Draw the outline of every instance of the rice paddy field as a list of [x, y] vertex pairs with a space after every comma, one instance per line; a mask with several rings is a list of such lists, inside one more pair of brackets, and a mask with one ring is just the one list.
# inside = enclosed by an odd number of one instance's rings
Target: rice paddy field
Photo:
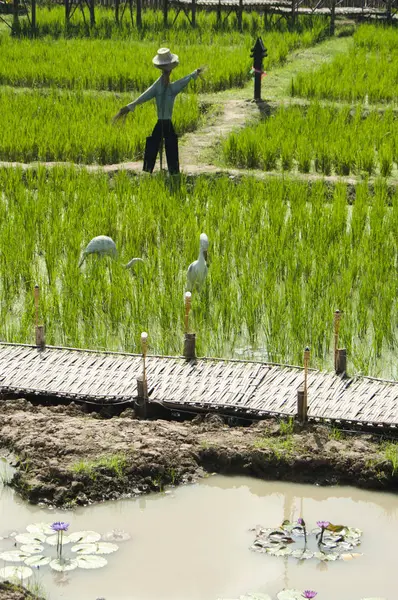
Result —
[[[161, 174], [141, 178], [123, 171], [113, 175], [77, 167], [0, 168], [0, 339], [16, 342], [34, 342], [34, 284], [41, 288], [41, 314], [48, 344], [138, 352], [140, 331], [149, 331], [150, 353], [181, 354], [183, 330], [183, 298], [187, 267], [198, 255], [200, 232], [209, 235], [209, 273], [203, 290], [193, 292], [192, 328], [197, 334], [197, 354], [302, 364], [304, 346], [311, 346], [311, 365], [332, 369], [333, 311], [342, 309], [341, 344], [348, 349], [350, 372], [397, 378], [398, 369], [393, 358], [398, 348], [397, 303], [398, 192], [390, 184], [398, 169], [397, 121], [394, 107], [383, 106], [377, 113], [366, 105], [372, 101], [386, 105], [396, 98], [394, 77], [389, 88], [380, 84], [374, 96], [356, 87], [361, 77], [377, 84], [367, 61], [378, 56], [382, 81], [389, 59], [395, 57], [397, 31], [362, 25], [355, 33], [352, 54], [345, 55], [346, 63], [355, 65], [355, 76], [341, 68], [338, 80], [352, 95], [344, 95], [336, 85], [326, 98], [356, 103], [349, 106], [322, 102], [323, 95], [306, 93], [303, 81], [320, 81], [327, 87], [340, 57], [310, 73], [295, 74], [285, 97], [297, 94], [319, 99], [304, 106], [273, 107], [268, 118], [231, 134], [218, 145], [220, 159], [233, 166], [280, 171], [281, 177], [264, 178], [203, 175], [175, 180]], [[152, 82], [156, 73], [148, 66], [159, 45], [170, 45], [181, 59], [178, 77], [206, 63], [207, 73], [177, 98], [174, 119], [179, 135], [202, 126], [218, 92], [243, 87], [250, 81], [250, 49], [256, 36], [261, 34], [269, 53], [264, 68], [271, 70], [290, 62], [292, 50], [309, 49], [326, 37], [327, 23], [319, 19], [300, 21], [294, 31], [283, 25], [267, 30], [259, 16], [245, 14], [243, 33], [238, 33], [233, 18], [218, 27], [214, 15], [199, 14], [197, 31], [179, 16], [173, 28], [163, 29], [161, 13], [145, 11], [142, 31], [138, 31], [126, 20], [117, 28], [108, 9], [98, 10], [97, 25], [90, 29], [78, 15], [67, 32], [63, 26], [61, 9], [39, 11], [37, 40], [0, 36], [0, 108], [2, 116], [0, 159], [18, 161], [63, 161], [98, 165], [132, 160], [142, 155], [143, 146], [156, 118], [153, 105], [140, 106], [121, 128], [110, 125], [113, 114]], [[119, 250], [118, 260], [90, 256], [79, 270], [80, 253], [92, 237], [102, 234], [113, 237]], [[289, 176], [295, 172], [337, 176], [333, 184], [311, 179], [300, 181]], [[133, 256], [145, 258], [132, 272], [122, 268]], [[363, 179], [354, 189], [343, 178], [353, 173]], [[366, 62], [354, 62], [359, 54]], [[375, 178], [370, 188], [367, 177]]]

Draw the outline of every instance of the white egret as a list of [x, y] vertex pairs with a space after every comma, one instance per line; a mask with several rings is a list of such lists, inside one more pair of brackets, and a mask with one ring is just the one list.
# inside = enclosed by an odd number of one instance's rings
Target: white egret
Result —
[[195, 286], [199, 288], [202, 286], [206, 278], [208, 270], [207, 262], [207, 253], [209, 242], [207, 235], [203, 232], [200, 236], [200, 240], [199, 255], [197, 260], [190, 264], [188, 268], [187, 275], [187, 283], [186, 287], [187, 291], [192, 291]]
[[[112, 238], [102, 235], [93, 238], [88, 244], [82, 253], [82, 257], [79, 264], [79, 268], [82, 265], [87, 255], [92, 254], [97, 254], [101, 256], [107, 255], [117, 259], [117, 252], [116, 245]], [[125, 266], [124, 264], [125, 268], [130, 268], [134, 266], [137, 262], [144, 262], [143, 258], [132, 258]]]

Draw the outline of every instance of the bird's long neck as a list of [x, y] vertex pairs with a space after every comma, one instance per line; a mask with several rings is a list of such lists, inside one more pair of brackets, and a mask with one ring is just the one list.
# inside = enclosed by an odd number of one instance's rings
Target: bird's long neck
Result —
[[201, 246], [199, 252], [198, 261], [201, 263], [205, 263], [204, 250]]

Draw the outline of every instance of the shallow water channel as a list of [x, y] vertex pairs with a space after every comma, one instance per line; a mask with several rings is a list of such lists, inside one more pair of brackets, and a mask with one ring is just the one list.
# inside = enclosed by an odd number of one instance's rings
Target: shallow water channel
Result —
[[[398, 495], [370, 492], [347, 487], [328, 488], [279, 482], [267, 482], [244, 477], [211, 476], [199, 483], [136, 499], [108, 502], [69, 511], [52, 510], [26, 504], [8, 487], [0, 488], [0, 535], [4, 536], [12, 531], [24, 532], [28, 523], [66, 521], [70, 523], [70, 531], [93, 530], [102, 533], [115, 529], [123, 530], [131, 534], [131, 539], [120, 543], [118, 551], [107, 556], [108, 565], [98, 570], [75, 570], [68, 573], [56, 573], [47, 566], [41, 567], [27, 583], [39, 582], [48, 600], [95, 600], [99, 598], [109, 600], [211, 600], [237, 598], [242, 594], [260, 592], [274, 596], [284, 588], [309, 589], [318, 591], [317, 600], [359, 600], [364, 597], [380, 596], [390, 600], [396, 600], [396, 543], [398, 531]], [[249, 529], [259, 524], [265, 527], [276, 527], [285, 519], [297, 519], [301, 515], [312, 528], [319, 519], [363, 529], [362, 543], [356, 551], [364, 554], [354, 560], [322, 563], [314, 559], [299, 562], [292, 558], [271, 556], [250, 551], [255, 533]], [[2, 551], [14, 548], [12, 540], [4, 539], [0, 541]]]

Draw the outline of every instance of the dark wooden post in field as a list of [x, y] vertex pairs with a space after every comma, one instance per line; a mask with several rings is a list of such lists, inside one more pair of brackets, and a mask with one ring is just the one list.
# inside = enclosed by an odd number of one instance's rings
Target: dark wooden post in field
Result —
[[137, 400], [135, 404], [135, 408], [138, 416], [141, 418], [146, 418], [148, 411], [148, 391], [146, 371], [146, 361], [147, 347], [148, 335], [145, 331], [141, 335], [142, 358], [143, 360], [143, 372], [142, 376], [137, 378]]
[[118, 26], [119, 24], [119, 14], [120, 0], [115, 0], [115, 21]]
[[239, 5], [237, 17], [238, 23], [238, 29], [241, 33], [242, 32], [242, 28], [243, 12], [243, 0], [239, 0]]
[[304, 381], [303, 386], [300, 387], [297, 392], [297, 417], [300, 422], [303, 423], [307, 422], [308, 418], [308, 371], [310, 356], [310, 351], [309, 347], [306, 347], [304, 353]]
[[188, 360], [192, 360], [196, 358], [195, 348], [196, 342], [196, 337], [195, 333], [189, 333], [189, 315], [191, 308], [191, 292], [185, 292], [185, 305], [184, 328], [185, 332], [184, 337], [184, 345], [183, 356]]
[[336, 0], [331, 0], [331, 13], [330, 30], [330, 34], [333, 35], [335, 34], [335, 16]]
[[44, 325], [39, 325], [39, 287], [37, 284], [34, 289], [35, 313], [35, 338], [36, 346], [42, 350], [45, 346], [45, 342]]
[[259, 37], [251, 51], [251, 57], [253, 58], [254, 80], [254, 100], [258, 101], [261, 100], [261, 81], [263, 70], [263, 58], [267, 56], [267, 51], [264, 45], [261, 37]]
[[13, 15], [12, 34], [14, 35], [18, 35], [20, 31], [19, 14], [19, 0], [13, 0]]
[[167, 27], [168, 21], [168, 0], [163, 0], [163, 18], [164, 26]]
[[36, 0], [31, 0], [31, 23], [32, 35], [35, 36], [36, 34], [36, 26], [37, 22], [36, 15]]
[[191, 21], [192, 27], [196, 27], [196, 0], [191, 0]]
[[142, 28], [142, 0], [136, 0], [136, 18], [137, 28], [140, 29]]
[[388, 24], [391, 25], [392, 23], [392, 6], [393, 0], [387, 0], [386, 5], [386, 19]]
[[220, 26], [221, 24], [221, 0], [218, 1], [217, 10], [217, 25]]
[[90, 26], [95, 26], [95, 0], [89, 0], [88, 4], [90, 17]]
[[295, 0], [292, 0], [291, 18], [292, 24], [293, 25], [295, 24], [296, 18], [296, 7]]

